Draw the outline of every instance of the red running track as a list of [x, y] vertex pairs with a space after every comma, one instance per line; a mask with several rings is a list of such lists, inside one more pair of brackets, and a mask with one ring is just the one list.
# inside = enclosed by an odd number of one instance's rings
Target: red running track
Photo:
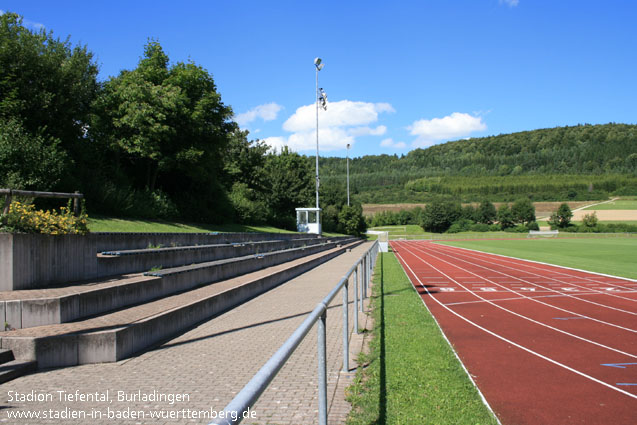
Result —
[[391, 246], [409, 277], [484, 396], [502, 423], [506, 425], [521, 424], [637, 424], [637, 282], [628, 280], [421, 241], [392, 241]]

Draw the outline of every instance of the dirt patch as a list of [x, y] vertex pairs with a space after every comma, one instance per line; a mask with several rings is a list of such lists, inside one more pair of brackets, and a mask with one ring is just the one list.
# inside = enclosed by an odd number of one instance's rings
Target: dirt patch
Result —
[[575, 221], [581, 221], [585, 214], [591, 214], [595, 212], [599, 221], [637, 221], [637, 210], [582, 210], [578, 211], [575, 211], [572, 220]]

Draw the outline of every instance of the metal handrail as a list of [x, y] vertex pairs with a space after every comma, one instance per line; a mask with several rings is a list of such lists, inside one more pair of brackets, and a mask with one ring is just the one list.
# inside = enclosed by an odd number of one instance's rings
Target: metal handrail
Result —
[[[327, 425], [327, 378], [326, 355], [326, 319], [328, 306], [342, 288], [343, 289], [343, 370], [349, 370], [349, 344], [348, 291], [349, 277], [354, 274], [355, 295], [354, 300], [354, 329], [358, 335], [358, 309], [363, 310], [363, 299], [367, 297], [367, 291], [379, 246], [378, 241], [374, 241], [372, 245], [353, 265], [330, 292], [314, 309], [294, 332], [232, 400], [218, 417], [223, 419], [217, 422], [211, 422], [210, 425], [232, 425], [239, 424], [271, 382], [309, 332], [315, 323], [318, 323], [318, 357], [319, 425]], [[359, 286], [359, 276], [361, 281]]]

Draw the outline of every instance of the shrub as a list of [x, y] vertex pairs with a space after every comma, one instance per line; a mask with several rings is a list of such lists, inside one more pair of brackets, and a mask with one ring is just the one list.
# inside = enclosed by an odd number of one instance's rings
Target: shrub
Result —
[[583, 218], [582, 219], [582, 225], [589, 228], [596, 227], [598, 223], [598, 219], [595, 212], [594, 212], [590, 214], [585, 214]]
[[538, 224], [536, 221], [532, 221], [526, 225], [527, 229], [530, 230], [539, 231], [540, 229]]
[[481, 223], [477, 223], [470, 226], [469, 230], [477, 232], [486, 232], [490, 231], [490, 226], [489, 224]]
[[88, 234], [87, 219], [86, 213], [82, 212], [79, 217], [75, 217], [69, 207], [61, 207], [59, 212], [55, 210], [35, 210], [34, 204], [25, 204], [18, 202], [13, 202], [10, 206], [9, 212], [6, 218], [6, 230], [17, 232], [51, 234], [51, 235], [74, 234]]

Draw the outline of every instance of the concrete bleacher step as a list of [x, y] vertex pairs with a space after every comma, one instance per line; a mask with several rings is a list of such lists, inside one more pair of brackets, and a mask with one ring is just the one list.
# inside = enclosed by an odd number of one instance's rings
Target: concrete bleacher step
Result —
[[11, 349], [17, 358], [23, 361], [36, 361], [40, 368], [92, 363], [118, 361], [170, 337], [178, 334], [198, 323], [234, 307], [340, 254], [363, 242], [357, 240], [271, 266], [266, 268], [192, 290], [82, 321], [15, 330], [3, 333], [0, 339], [2, 348]]
[[0, 384], [1, 384], [34, 371], [37, 369], [37, 361], [25, 361], [15, 360], [12, 350], [0, 349]]
[[[313, 238], [303, 238], [279, 240], [251, 241], [183, 246], [176, 246], [140, 249], [112, 250], [98, 253], [98, 274], [103, 276], [112, 275], [117, 275], [142, 272], [158, 267], [166, 268], [182, 266], [187, 264], [207, 262], [230, 258], [276, 251], [278, 250], [308, 246], [324, 243], [325, 239]], [[337, 240], [341, 238], [333, 238]]]
[[251, 255], [163, 269], [142, 274], [133, 274], [118, 276], [91, 283], [64, 288], [44, 289], [32, 291], [14, 291], [4, 295], [4, 300], [0, 302], [0, 313], [4, 313], [5, 321], [12, 329], [19, 329], [68, 322], [129, 306], [146, 302], [169, 295], [189, 290], [198, 286], [226, 279], [331, 248], [339, 244], [347, 243], [352, 238], [337, 238], [333, 240], [324, 240], [305, 246]]

